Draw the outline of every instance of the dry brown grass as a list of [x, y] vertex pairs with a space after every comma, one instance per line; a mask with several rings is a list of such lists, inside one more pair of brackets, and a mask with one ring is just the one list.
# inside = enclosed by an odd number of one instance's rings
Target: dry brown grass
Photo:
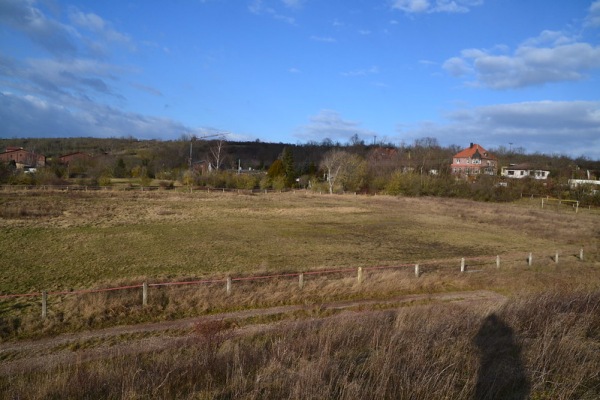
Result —
[[[535, 203], [497, 204], [448, 199], [347, 196], [334, 196], [298, 193], [248, 195], [227, 193], [129, 192], [0, 192], [2, 210], [23, 209], [28, 217], [8, 212], [1, 216], [0, 247], [7, 250], [0, 259], [0, 293], [20, 293], [80, 289], [214, 277], [218, 278], [335, 268], [385, 266], [420, 262], [424, 275], [417, 281], [411, 268], [403, 272], [365, 271], [366, 283], [356, 286], [354, 275], [306, 276], [306, 287], [299, 292], [296, 278], [234, 283], [233, 296], [223, 297], [225, 283], [175, 288], [151, 288], [149, 308], [141, 308], [141, 289], [100, 294], [49, 296], [49, 319], [40, 322], [39, 298], [1, 301], [0, 336], [5, 337], [40, 335], [157, 319], [168, 319], [234, 309], [282, 304], [315, 303], [363, 297], [381, 298], [396, 294], [478, 289], [491, 289], [511, 294], [567, 287], [598, 287], [598, 251], [600, 216], [542, 210]], [[468, 270], [482, 269], [486, 272], [458, 274], [459, 258], [480, 255], [503, 255], [502, 268], [497, 272], [491, 259], [484, 265], [469, 263]], [[534, 251], [534, 268], [524, 268], [526, 253]], [[585, 263], [578, 262], [575, 257], [581, 245], [585, 250]], [[429, 267], [426, 260], [449, 259], [444, 263]], [[550, 257], [559, 249], [561, 262], [556, 266]], [[45, 216], [34, 210], [49, 210]]]
[[107, 359], [58, 366], [50, 372], [37, 372], [0, 378], [0, 390], [9, 398], [218, 398], [253, 399], [276, 398], [312, 399], [317, 398], [348, 399], [469, 399], [473, 398], [544, 399], [596, 399], [600, 393], [600, 291], [583, 292], [549, 291], [543, 295], [525, 296], [489, 311], [457, 304], [438, 304], [392, 310], [341, 314], [330, 318], [302, 320], [260, 334], [239, 336], [231, 335], [231, 326], [219, 322], [199, 328], [195, 337], [170, 349], [132, 356], [115, 351]]

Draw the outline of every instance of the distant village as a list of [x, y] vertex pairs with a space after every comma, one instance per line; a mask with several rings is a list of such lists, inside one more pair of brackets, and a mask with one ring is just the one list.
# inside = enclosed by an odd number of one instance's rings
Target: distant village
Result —
[[[530, 180], [542, 183], [552, 178], [551, 170], [543, 166], [528, 162], [500, 164], [497, 157], [478, 143], [471, 144], [457, 152], [447, 161], [445, 165], [438, 160], [437, 164], [423, 161], [421, 167], [411, 164], [402, 166], [401, 170], [406, 173], [411, 172], [425, 173], [431, 176], [451, 176], [458, 180], [473, 182], [477, 181], [479, 177], [490, 176], [498, 178], [497, 186], [508, 186], [511, 180]], [[49, 159], [43, 154], [19, 146], [8, 146], [0, 154], [0, 162], [17, 173], [34, 174], [40, 170], [46, 168], [51, 160], [53, 164], [68, 167], [72, 165], [89, 163], [98, 158], [110, 156], [106, 153], [94, 155], [79, 151], [59, 155]], [[600, 181], [594, 171], [584, 170], [570, 176], [568, 183], [571, 189], [584, 185], [591, 187], [594, 194], [600, 191]], [[371, 149], [368, 157], [381, 161], [386, 159], [390, 160], [397, 156], [398, 150], [387, 146], [376, 146]], [[188, 164], [197, 173], [203, 174], [214, 169], [214, 163], [203, 160], [195, 160], [183, 156], [182, 165]], [[259, 172], [256, 167], [243, 168], [239, 159], [231, 164], [231, 170], [235, 170], [239, 173], [248, 171]], [[267, 174], [266, 165], [263, 172]], [[412, 158], [409, 151], [408, 159]], [[221, 168], [217, 162], [217, 169]]]

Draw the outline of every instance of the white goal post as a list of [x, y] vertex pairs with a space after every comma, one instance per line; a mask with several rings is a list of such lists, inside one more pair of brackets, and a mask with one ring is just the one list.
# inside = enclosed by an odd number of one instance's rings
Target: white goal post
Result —
[[543, 209], [545, 205], [556, 204], [557, 206], [558, 207], [562, 205], [570, 206], [574, 209], [576, 214], [578, 212], [579, 204], [579, 200], [558, 199], [547, 197], [542, 197], [542, 201], [541, 205], [542, 209]]

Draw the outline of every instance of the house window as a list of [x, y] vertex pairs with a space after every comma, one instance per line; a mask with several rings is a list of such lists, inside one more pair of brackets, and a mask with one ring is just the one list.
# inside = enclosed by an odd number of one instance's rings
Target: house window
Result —
[[524, 171], [520, 171], [520, 175], [523, 176], [524, 175]]
[[515, 172], [516, 171], [510, 170], [508, 172], [509, 177], [510, 176], [514, 176]]

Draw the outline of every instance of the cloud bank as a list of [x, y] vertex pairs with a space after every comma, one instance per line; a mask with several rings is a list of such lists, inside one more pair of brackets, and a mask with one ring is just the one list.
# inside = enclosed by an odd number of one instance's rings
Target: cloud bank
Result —
[[482, 5], [484, 0], [401, 0], [394, 0], [392, 4], [392, 9], [398, 10], [408, 14], [433, 13], [464, 13], [469, 12], [472, 7]]
[[317, 114], [309, 118], [309, 123], [296, 129], [294, 136], [305, 141], [315, 141], [320, 142], [326, 138], [335, 141], [346, 142], [354, 135], [361, 137], [372, 137], [374, 132], [361, 127], [361, 122], [346, 120], [335, 110], [324, 109]]
[[447, 123], [424, 123], [414, 128], [402, 129], [402, 139], [407, 140], [428, 136], [437, 137], [443, 145], [456, 144], [463, 146], [471, 142], [477, 142], [486, 147], [508, 146], [512, 142], [514, 147], [523, 147], [527, 153], [563, 154], [575, 157], [582, 156], [594, 159], [600, 159], [600, 101], [534, 101], [458, 109], [446, 114]]

